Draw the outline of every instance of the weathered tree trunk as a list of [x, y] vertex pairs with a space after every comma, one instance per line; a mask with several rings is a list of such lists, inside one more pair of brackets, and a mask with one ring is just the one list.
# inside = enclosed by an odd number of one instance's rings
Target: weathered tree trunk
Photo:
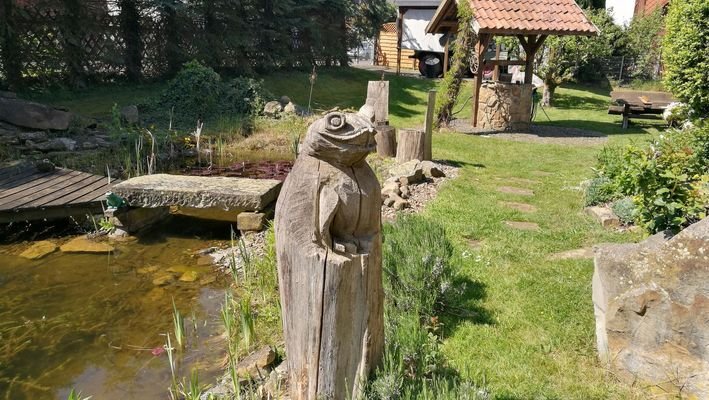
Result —
[[425, 160], [425, 154], [426, 136], [425, 131], [413, 129], [401, 129], [399, 132], [399, 138], [397, 146], [397, 150], [396, 159], [398, 163], [401, 163], [415, 159], [420, 160]]
[[542, 99], [542, 105], [546, 107], [550, 107], [553, 106], [553, 99], [556, 88], [556, 86], [557, 85], [546, 82], [544, 84], [544, 91]]
[[377, 143], [377, 155], [384, 157], [395, 157], [397, 149], [396, 134], [396, 130], [394, 127], [387, 125], [381, 125], [376, 127], [377, 133], [375, 139]]
[[165, 55], [167, 63], [167, 76], [173, 76], [181, 69], [184, 59], [180, 39], [180, 30], [177, 15], [177, 5], [176, 0], [164, 0], [160, 8], [160, 12], [164, 27], [163, 34], [165, 41]]
[[309, 129], [300, 154], [283, 186], [276, 206], [275, 225], [279, 282], [291, 400], [339, 399], [361, 399], [363, 386], [369, 374], [380, 363], [383, 351], [383, 295], [381, 261], [381, 189], [374, 173], [364, 160], [372, 148], [374, 129], [370, 120], [358, 114], [331, 113], [315, 122]]
[[2, 47], [3, 61], [5, 76], [11, 89], [15, 89], [21, 86], [21, 81], [22, 77], [21, 72], [22, 67], [18, 36], [15, 21], [14, 0], [3, 0], [0, 4], [0, 11], [3, 11], [0, 15], [0, 44]]
[[123, 37], [125, 45], [125, 58], [126, 74], [129, 81], [137, 82], [141, 80], [142, 76], [142, 53], [143, 47], [141, 33], [140, 16], [136, 2], [136, 0], [121, 0], [120, 6], [121, 10], [120, 18]]
[[65, 8], [65, 13], [62, 18], [61, 28], [63, 51], [64, 49], [64, 59], [68, 68], [69, 80], [70, 85], [76, 88], [86, 86], [86, 73], [83, 62], [85, 57], [82, 45], [84, 26], [87, 22], [84, 7], [79, 0], [63, 0], [63, 4]]

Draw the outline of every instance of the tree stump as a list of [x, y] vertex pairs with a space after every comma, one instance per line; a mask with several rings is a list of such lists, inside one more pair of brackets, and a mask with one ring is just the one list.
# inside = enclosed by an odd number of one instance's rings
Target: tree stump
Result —
[[366, 155], [374, 149], [374, 129], [369, 118], [363, 115], [332, 112], [311, 125], [301, 148], [301, 152], [283, 186], [276, 206], [275, 223], [277, 261], [291, 400], [340, 399], [357, 399], [362, 397], [363, 383], [381, 361], [384, 344], [380, 216], [381, 190], [375, 174], [366, 162]]
[[426, 138], [425, 131], [413, 129], [401, 129], [399, 132], [399, 138], [397, 146], [396, 161], [400, 163], [416, 159], [419, 160], [424, 160], [425, 156], [425, 152]]
[[381, 125], [376, 127], [377, 133], [375, 136], [375, 138], [377, 145], [377, 154], [383, 157], [395, 157], [397, 149], [396, 134], [396, 130], [394, 127], [387, 125]]

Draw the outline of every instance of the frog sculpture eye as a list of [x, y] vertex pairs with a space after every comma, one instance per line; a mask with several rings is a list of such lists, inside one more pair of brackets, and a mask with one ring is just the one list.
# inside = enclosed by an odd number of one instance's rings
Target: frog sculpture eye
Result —
[[326, 115], [327, 127], [327, 131], [338, 131], [346, 126], [346, 118], [345, 114], [337, 112], [333, 112]]

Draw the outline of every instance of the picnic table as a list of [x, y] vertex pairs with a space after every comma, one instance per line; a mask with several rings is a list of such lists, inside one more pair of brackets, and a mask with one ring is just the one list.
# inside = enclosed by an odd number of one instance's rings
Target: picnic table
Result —
[[664, 92], [624, 90], [615, 90], [611, 92], [612, 105], [608, 108], [608, 113], [614, 115], [623, 115], [623, 129], [627, 129], [630, 119], [656, 119], [658, 115], [662, 115], [669, 104], [676, 101], [671, 94]]

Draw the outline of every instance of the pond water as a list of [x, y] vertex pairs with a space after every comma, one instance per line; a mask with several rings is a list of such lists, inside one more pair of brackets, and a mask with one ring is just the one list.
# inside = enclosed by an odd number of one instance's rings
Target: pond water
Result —
[[[117, 250], [112, 254], [65, 254], [58, 251], [39, 260], [32, 261], [17, 256], [29, 243], [0, 245], [0, 399], [66, 399], [72, 388], [96, 399], [151, 399], [166, 398], [171, 379], [168, 357], [162, 350], [168, 332], [174, 345], [172, 300], [185, 318], [186, 347], [178, 358], [177, 377], [189, 377], [191, 370], [198, 370], [200, 382], [212, 382], [220, 370], [224, 346], [219, 312], [224, 299], [226, 282], [197, 252], [211, 246], [227, 245], [229, 225], [212, 224], [175, 216], [164, 224], [143, 235], [136, 241], [115, 244]], [[178, 278], [188, 270], [196, 281], [184, 282]], [[173, 276], [169, 283], [158, 285], [159, 277]], [[50, 239], [60, 244], [71, 238]]]

